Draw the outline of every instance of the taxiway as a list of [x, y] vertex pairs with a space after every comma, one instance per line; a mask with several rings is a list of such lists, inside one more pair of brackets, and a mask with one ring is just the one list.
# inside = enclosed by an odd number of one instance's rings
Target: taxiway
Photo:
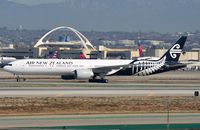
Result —
[[4, 117], [0, 117], [0, 128], [14, 128], [21, 127], [19, 128], [26, 127], [36, 127], [40, 126], [41, 127], [45, 127], [50, 126], [48, 127], [59, 126], [81, 126], [100, 125], [114, 125], [125, 124], [123, 125], [134, 124], [172, 124], [193, 123], [199, 123], [200, 118], [200, 114], [198, 113], [190, 113], [184, 114], [182, 113], [170, 114], [168, 119], [167, 117], [167, 113], [159, 114], [154, 113], [152, 114], [123, 114], [95, 115], [63, 115], [43, 116], [24, 116]]

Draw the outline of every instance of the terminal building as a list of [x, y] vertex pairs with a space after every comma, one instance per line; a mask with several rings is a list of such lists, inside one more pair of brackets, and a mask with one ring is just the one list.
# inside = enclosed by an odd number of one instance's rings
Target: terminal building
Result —
[[34, 49], [30, 48], [15, 48], [14, 45], [11, 44], [7, 47], [1, 47], [0, 50], [0, 57], [14, 57], [18, 59], [29, 58], [33, 58]]

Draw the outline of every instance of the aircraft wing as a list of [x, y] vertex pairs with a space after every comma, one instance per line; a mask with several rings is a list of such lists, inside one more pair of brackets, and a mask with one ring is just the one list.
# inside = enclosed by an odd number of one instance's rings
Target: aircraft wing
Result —
[[131, 64], [127, 64], [125, 65], [121, 65], [111, 66], [107, 66], [94, 68], [92, 69], [95, 74], [96, 74], [111, 75], [122, 69], [124, 69], [132, 67], [132, 65]]

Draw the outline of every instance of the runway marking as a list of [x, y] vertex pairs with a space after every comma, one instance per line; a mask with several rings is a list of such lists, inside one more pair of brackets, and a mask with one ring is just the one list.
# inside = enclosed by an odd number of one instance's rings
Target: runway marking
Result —
[[60, 93], [62, 94], [55, 95], [55, 97], [62, 97], [66, 94]]
[[156, 96], [156, 93], [154, 92], [152, 92], [147, 95], [147, 96], [151, 97], [152, 96]]

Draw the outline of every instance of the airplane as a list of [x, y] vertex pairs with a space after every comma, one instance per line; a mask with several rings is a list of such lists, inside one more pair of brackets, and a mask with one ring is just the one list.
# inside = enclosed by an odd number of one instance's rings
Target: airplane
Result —
[[157, 59], [148, 58], [132, 60], [124, 60], [120, 59], [116, 60], [100, 59], [62, 59], [26, 59], [18, 60], [11, 62], [4, 66], [4, 69], [8, 72], [13, 73], [18, 81], [20, 81], [20, 76], [29, 75], [60, 75], [63, 80], [78, 79], [87, 79], [91, 82], [107, 83], [109, 79], [106, 79], [106, 76], [119, 75], [124, 76], [122, 75], [127, 75], [142, 76], [174, 70], [181, 68], [186, 67], [186, 64], [180, 63], [178, 61], [187, 38], [186, 36], [182, 36], [161, 58]]

